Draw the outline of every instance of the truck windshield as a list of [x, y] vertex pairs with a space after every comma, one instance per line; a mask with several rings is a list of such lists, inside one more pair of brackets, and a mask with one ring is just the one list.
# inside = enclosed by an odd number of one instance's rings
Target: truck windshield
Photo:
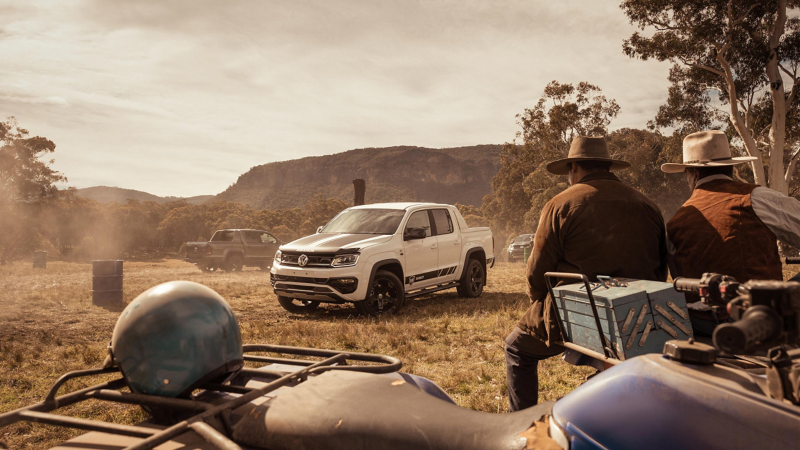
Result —
[[341, 233], [364, 234], [384, 234], [389, 235], [395, 233], [405, 214], [405, 210], [379, 209], [350, 209], [342, 212], [325, 225], [321, 231], [323, 233]]
[[519, 243], [528, 242], [532, 241], [532, 235], [521, 235], [513, 242], [515, 243]]

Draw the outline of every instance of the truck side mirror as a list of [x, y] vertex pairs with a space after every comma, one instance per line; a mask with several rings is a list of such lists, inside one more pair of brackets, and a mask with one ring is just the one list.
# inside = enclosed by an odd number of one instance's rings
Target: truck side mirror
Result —
[[319, 226], [317, 229], [316, 233], [318, 234], [321, 233], [322, 229], [323, 231], [324, 226]]
[[424, 239], [426, 236], [426, 230], [423, 228], [413, 228], [407, 230], [404, 234], [404, 240], [407, 241], [411, 240]]

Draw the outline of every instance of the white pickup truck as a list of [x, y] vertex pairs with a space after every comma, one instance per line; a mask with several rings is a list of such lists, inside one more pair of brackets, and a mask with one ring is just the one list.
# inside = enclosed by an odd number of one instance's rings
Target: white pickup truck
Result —
[[344, 210], [319, 229], [317, 233], [281, 246], [275, 256], [271, 272], [271, 284], [280, 304], [289, 312], [302, 312], [316, 309], [320, 303], [354, 303], [361, 314], [376, 315], [396, 312], [403, 306], [405, 299], [454, 287], [462, 297], [479, 297], [486, 283], [487, 266], [492, 267], [495, 259], [493, 237], [488, 227], [469, 228], [456, 207], [450, 205], [427, 203], [386, 203], [352, 207]]

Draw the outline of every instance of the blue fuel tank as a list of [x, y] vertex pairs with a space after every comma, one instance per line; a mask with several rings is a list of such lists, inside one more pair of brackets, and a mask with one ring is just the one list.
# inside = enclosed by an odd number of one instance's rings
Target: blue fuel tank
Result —
[[641, 449], [659, 450], [676, 449], [800, 449], [800, 407], [767, 398], [759, 386], [766, 384], [765, 377], [717, 365], [701, 366], [677, 362], [663, 355], [652, 354], [631, 359], [599, 374], [556, 403], [552, 412], [554, 423], [569, 440], [571, 450], [600, 449], [628, 450]]

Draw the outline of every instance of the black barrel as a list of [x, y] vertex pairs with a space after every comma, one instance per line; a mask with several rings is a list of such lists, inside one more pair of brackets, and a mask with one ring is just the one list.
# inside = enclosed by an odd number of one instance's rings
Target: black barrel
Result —
[[121, 304], [123, 300], [123, 260], [92, 260], [93, 268], [92, 299], [95, 305]]
[[33, 268], [46, 268], [47, 258], [47, 252], [43, 251], [35, 251], [33, 257]]

